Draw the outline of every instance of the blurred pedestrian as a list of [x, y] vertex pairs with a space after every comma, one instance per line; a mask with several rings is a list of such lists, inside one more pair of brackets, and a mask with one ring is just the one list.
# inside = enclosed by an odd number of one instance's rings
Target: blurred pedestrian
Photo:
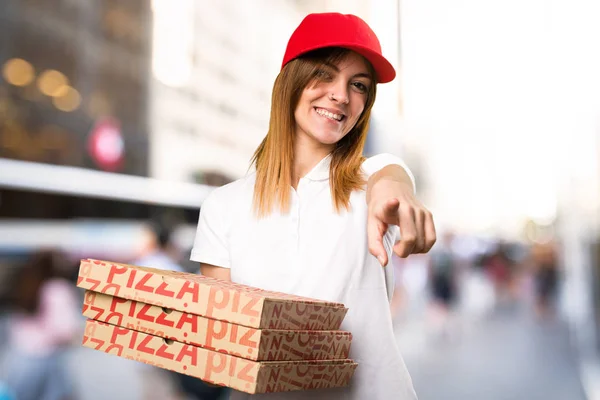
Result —
[[66, 261], [58, 251], [40, 251], [33, 254], [26, 264], [19, 271], [11, 292], [12, 310], [8, 323], [9, 337], [9, 345], [4, 362], [6, 386], [15, 393], [17, 400], [64, 400], [73, 398], [73, 386], [65, 364], [65, 353], [78, 335], [80, 324], [80, 306], [74, 285], [64, 278]]
[[512, 306], [515, 299], [514, 286], [514, 264], [509, 256], [507, 245], [503, 242], [499, 242], [495, 247], [491, 253], [484, 257], [483, 265], [486, 272], [494, 286], [496, 307]]
[[560, 274], [557, 247], [553, 240], [546, 243], [540, 243], [532, 245], [532, 255], [534, 279], [536, 312], [539, 317], [544, 319], [553, 317], [555, 312], [556, 300]]
[[454, 334], [451, 315], [458, 298], [458, 262], [452, 247], [454, 238], [453, 233], [447, 232], [442, 237], [442, 239], [432, 251], [430, 257], [428, 279], [428, 286], [430, 291], [431, 307], [431, 317], [434, 325], [435, 333], [448, 337]]
[[392, 256], [392, 264], [395, 270], [395, 288], [391, 303], [391, 312], [395, 322], [399, 322], [404, 318], [409, 317], [411, 313], [421, 313], [422, 308], [426, 295], [428, 269], [429, 263], [429, 254], [415, 254], [403, 259], [394, 254]]
[[[402, 160], [390, 155], [378, 155], [365, 160], [362, 156], [377, 85], [394, 80], [395, 72], [391, 64], [384, 58], [376, 35], [364, 21], [353, 15], [325, 13], [308, 15], [295, 30], [288, 43], [281, 70], [273, 87], [270, 125], [266, 137], [256, 150], [253, 163], [256, 169], [243, 178], [212, 191], [202, 204], [196, 239], [191, 258], [201, 263], [202, 274], [265, 289], [343, 303], [350, 309], [341, 327], [353, 333], [351, 356], [360, 364], [349, 387], [251, 397], [270, 399], [415, 399], [416, 395], [409, 375], [396, 343], [389, 306], [393, 282], [383, 265], [387, 265], [393, 251], [401, 257], [429, 251], [435, 240], [435, 230], [431, 214], [415, 196], [412, 178]], [[249, 398], [246, 394], [234, 392], [231, 399]]]
[[173, 233], [169, 227], [159, 224], [150, 224], [146, 229], [141, 253], [138, 258], [131, 262], [133, 265], [173, 271], [184, 272], [184, 268], [178, 263], [178, 250], [174, 244], [172, 239]]

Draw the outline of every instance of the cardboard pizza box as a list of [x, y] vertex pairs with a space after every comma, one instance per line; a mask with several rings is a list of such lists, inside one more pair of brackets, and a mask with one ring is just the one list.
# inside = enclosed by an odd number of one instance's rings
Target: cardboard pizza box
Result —
[[259, 393], [291, 391], [348, 386], [357, 366], [352, 360], [281, 361], [254, 361], [151, 335], [93, 320], [87, 320], [82, 344], [86, 347], [189, 375], [210, 383], [227, 387], [252, 394]]
[[194, 274], [168, 271], [97, 260], [83, 259], [80, 264], [77, 286], [89, 290], [154, 305], [246, 326], [261, 329], [330, 330], [338, 330], [347, 311], [343, 304], [323, 301], [281, 293], [262, 290], [257, 288]]
[[91, 319], [162, 337], [253, 360], [285, 361], [290, 360], [311, 360], [348, 359], [352, 336], [350, 332], [338, 331], [276, 330], [252, 328], [148, 304], [120, 298], [87, 290], [84, 297], [83, 315]]

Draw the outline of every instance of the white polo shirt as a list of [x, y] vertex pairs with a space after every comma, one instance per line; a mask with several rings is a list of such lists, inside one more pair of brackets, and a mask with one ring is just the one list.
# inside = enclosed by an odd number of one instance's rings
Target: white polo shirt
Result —
[[[350, 357], [359, 363], [350, 386], [346, 388], [327, 389], [257, 395], [252, 396], [238, 392], [232, 394], [231, 399], [345, 399], [362, 400], [417, 399], [411, 380], [397, 346], [388, 303], [393, 289], [393, 268], [382, 268], [378, 260], [368, 252], [366, 224], [367, 220], [366, 190], [353, 192], [350, 198], [351, 211], [336, 213], [333, 207], [329, 183], [329, 155], [299, 181], [297, 190], [291, 189], [291, 210], [286, 215], [276, 211], [264, 219], [255, 219], [252, 207], [255, 173], [217, 189], [210, 193], [202, 205], [195, 242], [191, 255], [191, 260], [231, 269], [231, 281], [264, 289], [342, 303], [349, 309], [341, 328], [354, 334]], [[386, 154], [368, 158], [363, 164], [363, 171], [368, 176], [389, 164], [399, 164], [409, 171], [400, 158]], [[387, 232], [384, 243], [391, 260], [391, 247], [397, 239], [398, 230], [396, 226]]]

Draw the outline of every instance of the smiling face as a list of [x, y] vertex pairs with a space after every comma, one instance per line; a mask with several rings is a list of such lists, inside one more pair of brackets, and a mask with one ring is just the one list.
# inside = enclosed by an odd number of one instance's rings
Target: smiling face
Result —
[[296, 139], [313, 147], [331, 150], [339, 141], [347, 135], [356, 124], [364, 110], [368, 100], [370, 87], [375, 84], [367, 66], [367, 63], [363, 57], [354, 52], [349, 52], [340, 60], [334, 64], [327, 63], [317, 70], [313, 80], [304, 88], [298, 101], [294, 114]]

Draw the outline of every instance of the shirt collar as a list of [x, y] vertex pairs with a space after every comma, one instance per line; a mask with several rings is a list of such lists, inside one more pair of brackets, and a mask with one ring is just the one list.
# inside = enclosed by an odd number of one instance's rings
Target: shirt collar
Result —
[[306, 174], [304, 178], [314, 181], [320, 181], [329, 179], [330, 168], [331, 158], [331, 153], [324, 158], [307, 174]]

